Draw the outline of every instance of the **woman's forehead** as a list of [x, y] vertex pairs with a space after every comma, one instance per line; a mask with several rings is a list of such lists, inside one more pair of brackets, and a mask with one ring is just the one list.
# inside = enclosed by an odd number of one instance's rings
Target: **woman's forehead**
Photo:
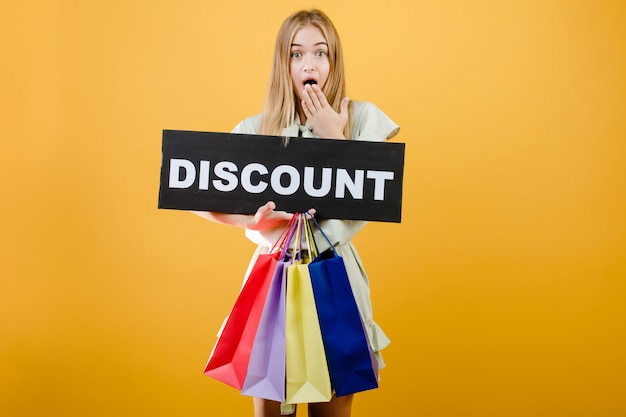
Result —
[[292, 41], [292, 45], [297, 44], [303, 46], [306, 44], [310, 44], [314, 45], [320, 43], [327, 44], [327, 41], [321, 29], [311, 24], [308, 24], [303, 27], [297, 30], [294, 36]]

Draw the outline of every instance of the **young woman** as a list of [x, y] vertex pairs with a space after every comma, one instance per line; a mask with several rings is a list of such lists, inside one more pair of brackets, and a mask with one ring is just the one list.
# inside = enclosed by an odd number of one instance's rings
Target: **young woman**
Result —
[[[333, 24], [325, 14], [317, 10], [295, 12], [282, 23], [277, 37], [273, 64], [263, 112], [240, 122], [234, 129], [233, 133], [275, 135], [287, 138], [296, 136], [336, 139], [381, 141], [394, 137], [400, 128], [373, 104], [366, 102], [355, 102], [346, 97], [346, 91], [343, 56], [339, 37]], [[364, 221], [326, 219], [320, 221], [321, 226], [345, 263], [354, 294], [366, 328], [370, 343], [381, 368], [385, 365], [379, 352], [389, 344], [389, 339], [373, 320], [368, 278], [358, 254], [350, 240], [365, 225]], [[201, 212], [194, 212], [209, 220], [244, 228], [246, 236], [259, 245], [250, 262], [252, 266], [259, 254], [267, 253], [291, 217], [290, 213], [279, 211], [273, 202], [267, 202], [253, 215]], [[330, 402], [309, 404], [309, 417], [350, 417], [353, 395], [338, 397], [333, 397]], [[255, 398], [254, 403], [255, 417], [272, 417], [281, 415], [281, 403]], [[325, 240], [315, 232], [320, 253], [329, 248]], [[289, 409], [283, 405], [283, 412]]]

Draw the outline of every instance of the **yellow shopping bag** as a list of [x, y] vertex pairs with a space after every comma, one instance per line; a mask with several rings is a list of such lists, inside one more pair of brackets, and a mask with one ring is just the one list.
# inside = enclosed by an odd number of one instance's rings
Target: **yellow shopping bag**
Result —
[[308, 223], [302, 214], [301, 226], [296, 236], [296, 243], [302, 248], [302, 239], [306, 241], [306, 252], [300, 250], [294, 257], [294, 264], [287, 266], [286, 322], [286, 403], [294, 404], [299, 403], [325, 402], [330, 401], [332, 394], [329, 372], [309, 273], [308, 265], [315, 254], [315, 249], [309, 237]]

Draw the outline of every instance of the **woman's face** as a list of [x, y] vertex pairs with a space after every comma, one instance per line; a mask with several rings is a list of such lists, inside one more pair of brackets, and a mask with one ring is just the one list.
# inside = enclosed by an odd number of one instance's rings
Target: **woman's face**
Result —
[[316, 83], [322, 90], [327, 80], [330, 69], [330, 65], [328, 57], [328, 46], [325, 38], [319, 28], [309, 24], [297, 31], [291, 44], [290, 73], [295, 93], [300, 100], [302, 100], [302, 93], [306, 84], [311, 83]]

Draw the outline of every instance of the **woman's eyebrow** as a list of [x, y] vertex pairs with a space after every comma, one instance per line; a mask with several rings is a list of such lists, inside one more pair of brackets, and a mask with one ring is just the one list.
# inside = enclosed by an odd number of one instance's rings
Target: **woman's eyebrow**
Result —
[[[319, 42], [315, 44], [312, 46], [316, 46], [323, 45], [327, 46], [329, 45], [325, 42]], [[291, 47], [302, 47], [303, 45], [295, 43], [293, 43], [292, 42]]]

